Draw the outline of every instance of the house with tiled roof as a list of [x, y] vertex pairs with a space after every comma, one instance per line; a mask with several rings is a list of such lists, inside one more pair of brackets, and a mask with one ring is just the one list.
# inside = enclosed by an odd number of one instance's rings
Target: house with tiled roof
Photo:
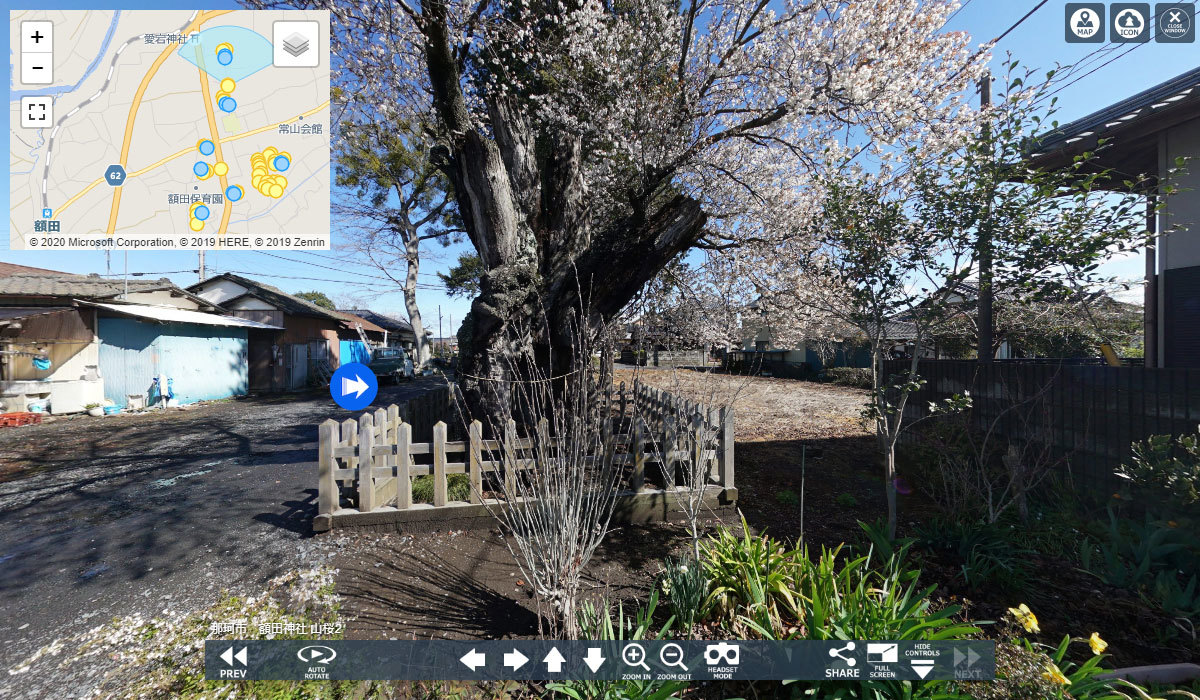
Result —
[[283, 330], [268, 342], [252, 343], [249, 349], [251, 390], [300, 389], [307, 385], [311, 374], [334, 368], [344, 361], [362, 361], [370, 356], [368, 343], [382, 342], [385, 329], [364, 318], [325, 308], [272, 286], [234, 273], [221, 273], [191, 286], [187, 290], [208, 302], [222, 306], [235, 316], [279, 327]]
[[248, 390], [246, 354], [252, 335], [275, 333], [276, 327], [228, 315], [223, 308], [163, 279], [112, 279], [94, 275], [79, 275], [7, 263], [0, 265], [0, 401], [5, 411], [43, 409], [53, 413], [75, 413], [90, 404], [108, 402], [120, 407], [180, 404], [245, 394]]

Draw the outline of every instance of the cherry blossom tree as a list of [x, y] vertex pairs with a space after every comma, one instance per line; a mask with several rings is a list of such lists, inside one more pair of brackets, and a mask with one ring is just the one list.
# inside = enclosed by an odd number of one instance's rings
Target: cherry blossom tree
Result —
[[[743, 245], [741, 255], [756, 255], [759, 284], [773, 291], [762, 298], [774, 314], [793, 317], [796, 328], [815, 333], [832, 320], [857, 328], [871, 349], [873, 384], [867, 414], [874, 422], [886, 475], [889, 532], [894, 533], [896, 521], [895, 446], [905, 425], [904, 410], [910, 395], [921, 386], [919, 361], [935, 336], [959, 312], [952, 303], [965, 279], [977, 277], [984, 254], [990, 259], [990, 283], [998, 288], [1021, 291], [1023, 300], [1043, 300], [1062, 294], [1075, 295], [1105, 281], [1097, 267], [1108, 257], [1129, 250], [1144, 240], [1140, 186], [1148, 183], [1144, 175], [1128, 174], [1129, 194], [1103, 192], [1101, 184], [1114, 174], [1095, 165], [1093, 154], [1082, 155], [1062, 171], [1044, 172], [1020, 164], [1033, 135], [1045, 129], [1044, 112], [1036, 108], [1050, 83], [1029, 83], [1030, 73], [1018, 74], [1010, 61], [1002, 101], [980, 114], [989, 126], [977, 136], [934, 139], [871, 171], [848, 165], [826, 181], [820, 215], [800, 222], [811, 229], [808, 237], [790, 227], [777, 246]], [[888, 376], [882, 363], [897, 340], [906, 344], [910, 359], [905, 370]]]
[[[633, 0], [615, 4], [586, 0], [365, 0], [353, 3], [314, 0], [294, 4], [331, 10], [336, 28], [331, 33], [336, 79], [386, 121], [432, 117], [435, 161], [450, 180], [466, 230], [485, 268], [480, 291], [460, 334], [460, 382], [472, 408], [494, 413], [508, 395], [506, 358], [516, 353], [503, 329], [544, 309], [552, 317], [568, 313], [579, 297], [588, 299], [597, 321], [613, 318], [666, 263], [693, 246], [737, 246], [760, 226], [737, 223], [792, 216], [814, 198], [813, 184], [824, 169], [842, 163], [847, 152], [883, 146], [902, 147], [954, 124], [962, 106], [955, 96], [979, 73], [965, 35], [941, 29], [958, 4], [949, 0], [881, 0], [874, 2], [807, 0]], [[540, 357], [570, 358], [569, 338], [552, 331], [567, 324], [552, 322], [549, 337], [531, 336]]]

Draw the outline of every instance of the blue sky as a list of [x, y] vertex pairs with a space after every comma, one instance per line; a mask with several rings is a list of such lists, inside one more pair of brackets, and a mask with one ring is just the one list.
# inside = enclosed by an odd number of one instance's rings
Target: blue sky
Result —
[[[1153, 42], [1115, 47], [1110, 44], [1069, 44], [1064, 41], [1065, 0], [1051, 0], [1000, 42], [994, 53], [993, 72], [999, 74], [1007, 51], [1024, 65], [1046, 69], [1087, 59], [1087, 65], [1074, 76], [1079, 78], [1060, 91], [1056, 117], [1061, 123], [1080, 117], [1200, 65], [1200, 44], [1160, 44]], [[235, 271], [269, 282], [289, 292], [317, 289], [337, 300], [369, 306], [377, 311], [406, 317], [401, 294], [370, 265], [348, 263], [340, 252], [284, 251], [254, 252], [208, 251], [206, 261], [208, 272]], [[440, 304], [444, 335], [451, 335], [469, 308], [469, 300], [450, 299], [441, 290], [434, 272], [446, 269], [469, 244], [443, 249], [435, 246], [424, 259], [419, 299], [426, 326], [436, 335]], [[102, 251], [7, 251], [7, 215], [0, 236], [0, 260], [79, 273], [121, 274], [125, 268], [125, 254], [114, 251], [109, 262]], [[995, 38], [1037, 4], [1037, 0], [969, 0], [946, 27], [969, 32], [976, 44]], [[197, 253], [140, 251], [128, 253], [128, 271], [154, 277], [166, 276], [183, 286], [196, 282]], [[174, 0], [123, 0], [120, 9], [195, 9]], [[1106, 265], [1109, 273], [1125, 277], [1139, 277], [1144, 267], [1140, 255]], [[62, 0], [54, 3], [55, 9], [96, 9], [96, 3]], [[239, 4], [220, 0], [206, 3], [205, 9], [237, 8]], [[44, 2], [14, 1], [11, 8], [22, 9], [44, 6]], [[8, 178], [5, 171], [0, 196], [7, 212]], [[0, 38], [3, 51], [11, 56], [7, 31]], [[3, 111], [7, 133], [8, 110]]]

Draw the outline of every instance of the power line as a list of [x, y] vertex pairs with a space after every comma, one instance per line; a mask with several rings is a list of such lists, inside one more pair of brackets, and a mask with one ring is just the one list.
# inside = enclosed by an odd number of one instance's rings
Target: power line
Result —
[[1041, 1], [1000, 35], [992, 41], [993, 44], [997, 43], [1022, 24], [1027, 19], [1048, 2], [1048, 0], [1041, 0]]
[[973, 0], [966, 0], [962, 5], [949, 16], [943, 26], [948, 23], [952, 20], [969, 5], [970, 5]]
[[1144, 43], [1137, 43], [1132, 45], [1122, 53], [1115, 56], [1102, 63], [1086, 73], [1077, 77], [1043, 96], [1034, 104], [1035, 106], [1041, 102], [1051, 98], [1056, 94], [1085, 78], [1108, 65], [1131, 53], [1138, 48], [1145, 45]]

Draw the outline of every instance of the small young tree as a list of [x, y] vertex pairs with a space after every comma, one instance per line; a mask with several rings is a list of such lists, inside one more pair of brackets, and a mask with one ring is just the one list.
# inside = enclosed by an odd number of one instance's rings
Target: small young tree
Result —
[[334, 210], [343, 223], [343, 237], [347, 246], [400, 287], [416, 344], [415, 364], [419, 367], [429, 360], [430, 352], [417, 299], [422, 246], [431, 241], [446, 246], [457, 240], [462, 231], [453, 224], [453, 207], [449, 181], [430, 163], [427, 140], [418, 127], [403, 123], [374, 121], [368, 116], [343, 121], [337, 150], [337, 184], [352, 194], [335, 201]]
[[[885, 467], [889, 531], [894, 533], [896, 522], [895, 447], [904, 424], [904, 410], [911, 393], [920, 387], [919, 360], [929, 350], [931, 339], [947, 318], [950, 299], [963, 280], [976, 276], [986, 259], [990, 284], [1023, 291], [1035, 298], [1077, 290], [1103, 281], [1096, 271], [1101, 261], [1144, 240], [1138, 175], [1126, 182], [1128, 194], [1101, 192], [1100, 185], [1113, 174], [1096, 167], [1091, 153], [1080, 156], [1065, 171], [1047, 172], [1021, 166], [1032, 132], [1042, 129], [1043, 117], [1036, 108], [1049, 83], [1027, 88], [1011, 62], [1003, 100], [980, 115], [989, 125], [978, 139], [944, 141], [932, 138], [924, 148], [905, 151], [903, 169], [882, 168], [872, 173], [848, 169], [828, 181], [819, 227], [812, 238], [794, 235], [785, 239], [788, 251], [769, 250], [759, 253], [776, 289], [792, 289], [794, 306], [806, 305], [858, 327], [867, 341], [872, 359], [873, 391], [868, 413], [874, 422]], [[905, 371], [889, 378], [882, 363], [897, 340], [902, 340], [910, 360]]]
[[[539, 633], [552, 638], [579, 638], [578, 602], [583, 574], [595, 550], [607, 534], [623, 469], [616, 463], [611, 416], [600, 415], [600, 384], [591, 364], [592, 353], [605, 339], [586, 323], [586, 309], [582, 304], [566, 330], [578, 345], [562, 375], [550, 376], [543, 371], [544, 363], [534, 356], [533, 334], [546, 330], [514, 327], [509, 338], [515, 350], [507, 356], [513, 364], [508, 370], [511, 400], [499, 421], [489, 414], [476, 417], [501, 444], [499, 455], [503, 472], [491, 487], [502, 495], [499, 504], [481, 499], [503, 528], [506, 545], [538, 599]], [[532, 446], [527, 450], [517, 448], [518, 436], [529, 438]]]

